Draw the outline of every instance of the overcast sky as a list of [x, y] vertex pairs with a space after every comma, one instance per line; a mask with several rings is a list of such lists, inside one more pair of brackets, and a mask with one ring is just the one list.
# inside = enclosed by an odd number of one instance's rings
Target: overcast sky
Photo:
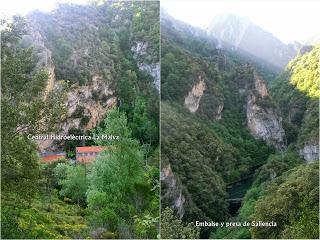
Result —
[[9, 17], [16, 14], [20, 14], [24, 15], [31, 11], [36, 9], [39, 10], [47, 12], [53, 10], [56, 5], [57, 2], [63, 3], [68, 2], [73, 3], [84, 4], [88, 2], [90, 0], [1, 0], [1, 4], [0, 9], [1, 16], [5, 16]]
[[228, 14], [235, 14], [248, 17], [252, 21], [264, 29], [270, 32], [285, 43], [293, 42], [295, 40], [302, 42], [316, 34], [320, 33], [320, 0], [231, 0], [213, 0], [209, 1], [201, 0], [196, 1], [180, 0], [161, 0], [161, 5], [171, 16], [195, 26], [206, 28], [214, 16], [227, 13]]

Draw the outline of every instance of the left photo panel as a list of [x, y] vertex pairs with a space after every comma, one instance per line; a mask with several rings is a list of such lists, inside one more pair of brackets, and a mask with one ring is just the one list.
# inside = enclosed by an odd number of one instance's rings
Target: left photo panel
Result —
[[160, 7], [159, 1], [93, 1], [71, 0], [67, 3], [57, 3], [53, 0], [33, 4], [33, 1], [6, 1], [2, 4], [3, 12], [1, 22], [1, 239], [114, 239], [154, 239], [159, 237], [160, 190], [159, 179], [159, 121], [160, 71], [159, 55], [160, 51]]

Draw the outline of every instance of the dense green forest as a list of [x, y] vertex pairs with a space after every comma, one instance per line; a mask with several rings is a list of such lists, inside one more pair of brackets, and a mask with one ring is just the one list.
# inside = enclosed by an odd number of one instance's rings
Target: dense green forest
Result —
[[[159, 61], [159, 2], [106, 2], [100, 5], [94, 2], [89, 5], [76, 5], [62, 4], [51, 13], [33, 12], [27, 18], [15, 17], [10, 21], [3, 21], [1, 31], [2, 93], [1, 106], [2, 110], [1, 133], [1, 203], [1, 238], [55, 239], [74, 238], [156, 238], [158, 234], [159, 212], [159, 92], [156, 88], [153, 77], [147, 72], [139, 69], [139, 63], [151, 64]], [[66, 158], [49, 164], [41, 164], [36, 143], [28, 139], [27, 135], [54, 132], [66, 113], [65, 101], [67, 92], [73, 91], [74, 84], [82, 86], [90, 84], [92, 77], [97, 74], [114, 89], [118, 104], [106, 113], [104, 118], [95, 128], [88, 130], [86, 134], [111, 134], [120, 136], [120, 141], [92, 141], [88, 142], [68, 141], [62, 145], [62, 150], [67, 150], [67, 157], [74, 158], [76, 146], [90, 145], [107, 146], [106, 150], [91, 164], [75, 163]], [[40, 34], [45, 37], [45, 45], [51, 51], [56, 79], [61, 87], [57, 88], [44, 97], [49, 75], [46, 67], [38, 64], [39, 58], [36, 42], [30, 42], [30, 32], [32, 27], [38, 29]], [[148, 43], [146, 50], [139, 60], [131, 50], [139, 41]], [[83, 129], [71, 129], [71, 133], [83, 133]], [[83, 109], [78, 108], [77, 115], [82, 116]], [[102, 96], [97, 93], [92, 95], [93, 99]], [[107, 101], [102, 98], [94, 101]]]
[[319, 63], [320, 51], [319, 45], [304, 54], [299, 55], [288, 64], [286, 71], [280, 75], [270, 83], [270, 87], [272, 96], [275, 101], [280, 108], [284, 118], [288, 144], [293, 143], [297, 144], [300, 147], [309, 142], [314, 143], [318, 141], [319, 112], [318, 108], [320, 79], [319, 68]]
[[[244, 196], [243, 203], [236, 219], [242, 221], [252, 221], [258, 219], [265, 219], [270, 221], [274, 219], [281, 225], [276, 228], [265, 228], [254, 227], [250, 229], [243, 227], [237, 229], [227, 230], [219, 230], [211, 235], [214, 238], [318, 238], [319, 232], [317, 228], [318, 216], [317, 196], [319, 193], [318, 177], [319, 179], [318, 165], [317, 161], [307, 165], [298, 151], [306, 144], [317, 143], [319, 120], [318, 99], [313, 90], [315, 86], [319, 86], [319, 74], [317, 65], [320, 63], [314, 58], [319, 58], [319, 47], [314, 47], [311, 51], [297, 57], [289, 63], [287, 69], [276, 78], [270, 82], [270, 92], [275, 103], [279, 107], [284, 118], [284, 125], [288, 147], [286, 151], [270, 155], [267, 161], [255, 174], [254, 181], [251, 187]], [[313, 87], [303, 92], [299, 87], [303, 82]]]
[[[318, 162], [306, 164], [299, 152], [303, 145], [309, 142], [316, 142], [319, 122], [316, 91], [319, 87], [319, 52], [317, 46], [309, 52], [299, 56], [290, 63], [286, 71], [277, 76], [278, 72], [246, 56], [215, 48], [213, 41], [204, 37], [199, 39], [199, 34], [192, 35], [197, 30], [164, 14], [161, 27], [161, 90], [162, 96], [161, 113], [161, 165], [165, 175], [169, 165], [172, 172], [169, 179], [164, 179], [161, 185], [161, 203], [162, 213], [165, 217], [162, 221], [162, 225], [170, 224], [185, 227], [190, 238], [317, 238], [318, 204]], [[275, 109], [276, 113], [283, 117], [283, 125], [285, 133], [286, 150], [279, 151], [262, 140], [253, 137], [246, 126], [246, 113], [248, 93], [257, 97], [259, 106], [265, 109]], [[247, 227], [219, 228], [201, 227], [198, 236], [194, 225], [196, 221], [238, 222], [249, 221], [263, 221], [268, 222], [272, 220], [278, 222], [278, 227]], [[264, 77], [269, 89], [269, 96], [260, 98], [255, 89], [255, 73]], [[176, 238], [180, 234], [165, 227], [160, 232], [166, 238]], [[241, 205], [239, 211], [233, 212], [234, 204], [230, 199], [241, 196]], [[197, 110], [188, 109], [187, 100], [193, 90], [193, 100]], [[201, 86], [205, 86], [202, 94], [199, 90]], [[308, 95], [303, 88], [308, 89]], [[177, 206], [177, 201], [183, 202]]]

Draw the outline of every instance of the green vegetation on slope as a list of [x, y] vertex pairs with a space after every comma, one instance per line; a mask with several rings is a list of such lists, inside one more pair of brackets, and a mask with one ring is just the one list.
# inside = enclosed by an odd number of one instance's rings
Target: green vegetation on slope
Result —
[[[90, 85], [93, 78], [99, 76], [99, 81], [103, 81], [108, 88], [113, 91], [118, 100], [119, 109], [126, 112], [129, 122], [138, 120], [133, 118], [134, 112], [139, 105], [142, 116], [147, 119], [148, 124], [144, 124], [144, 132], [148, 132], [141, 140], [141, 130], [134, 130], [134, 134], [140, 134], [138, 138], [146, 145], [152, 145], [152, 151], [157, 147], [159, 122], [159, 93], [155, 86], [155, 81], [148, 71], [139, 69], [140, 64], [154, 64], [159, 63], [159, 2], [116, 2], [107, 1], [102, 4], [93, 3], [89, 5], [60, 4], [55, 11], [49, 13], [35, 12], [30, 13], [27, 17], [30, 36], [24, 38], [23, 45], [37, 47], [38, 42], [31, 42], [35, 37], [37, 41], [40, 34], [45, 46], [52, 54], [56, 81], [65, 80], [70, 86], [70, 93], [79, 86]], [[70, 118], [81, 118], [79, 128], [69, 130], [69, 134], [91, 134], [84, 130], [84, 126], [88, 123], [90, 119], [81, 106], [77, 106], [76, 110]], [[94, 142], [72, 141], [66, 141], [65, 147], [68, 157], [75, 157], [75, 147], [85, 144], [90, 145]], [[92, 99], [100, 105], [108, 100], [107, 94], [97, 90], [92, 93]], [[138, 49], [137, 45], [145, 46], [136, 52], [132, 49]]]
[[[2, 202], [3, 205], [2, 210], [2, 219], [3, 223], [2, 228], [2, 236], [10, 236], [10, 238], [39, 239], [37, 238], [50, 239], [75, 238], [80, 238], [88, 235], [88, 230], [86, 221], [78, 207], [75, 205], [71, 205], [59, 199], [57, 194], [55, 191], [50, 197], [50, 204], [48, 203], [49, 199], [44, 195], [39, 195], [34, 198], [31, 204], [28, 208], [14, 211], [13, 208], [8, 207], [7, 202]], [[9, 220], [13, 226], [8, 226]]]
[[289, 63], [287, 68], [291, 75], [290, 79], [290, 83], [296, 87], [300, 91], [306, 93], [310, 97], [320, 97], [320, 63], [319, 65], [320, 59], [320, 45], [314, 47], [311, 51], [297, 57]]
[[269, 221], [273, 220], [277, 222], [277, 227], [272, 228], [261, 228], [257, 227], [252, 229], [252, 236], [255, 238], [300, 238], [317, 239], [319, 235], [319, 230], [318, 226], [319, 218], [319, 207], [318, 203], [319, 191], [319, 179], [318, 162], [307, 165], [302, 165], [288, 172], [273, 182], [268, 187], [264, 196], [257, 202], [253, 218], [263, 221]]
[[[1, 75], [2, 79], [1, 84], [1, 108], [2, 112], [1, 131], [1, 176], [2, 228], [2, 237], [9, 238], [18, 238], [22, 237], [19, 227], [19, 216], [26, 210], [27, 210], [38, 193], [39, 187], [40, 166], [35, 144], [27, 138], [27, 133], [34, 134], [43, 133], [58, 121], [58, 116], [63, 113], [63, 108], [60, 107], [63, 99], [63, 93], [51, 93], [45, 102], [42, 94], [48, 76], [46, 72], [41, 69], [36, 69], [36, 60], [31, 48], [21, 48], [19, 44], [22, 35], [25, 34], [25, 23], [22, 18], [15, 16], [12, 23], [3, 22], [4, 29], [1, 32]], [[46, 114], [46, 109], [52, 109], [52, 112]]]
[[284, 126], [289, 147], [285, 152], [275, 154], [270, 156], [268, 160], [255, 175], [255, 180], [251, 187], [247, 192], [244, 198], [238, 215], [234, 220], [243, 221], [251, 221], [255, 220], [268, 221], [276, 221], [279, 227], [265, 228], [249, 228], [241, 227], [233, 229], [220, 229], [211, 235], [212, 238], [316, 238], [320, 234], [316, 228], [318, 219], [317, 212], [319, 211], [316, 198], [318, 186], [317, 178], [318, 174], [315, 170], [318, 166], [318, 162], [308, 165], [303, 165], [303, 162], [297, 153], [300, 148], [307, 144], [316, 144], [318, 140], [318, 126], [319, 122], [317, 97], [299, 88], [299, 81], [308, 80], [312, 86], [310, 90], [316, 86], [315, 81], [318, 75], [317, 68], [312, 67], [315, 63], [313, 57], [318, 55], [319, 50], [315, 47], [311, 52], [301, 56], [297, 56], [289, 65], [288, 69], [270, 83], [270, 91], [274, 101], [280, 108], [284, 119]]
[[[296, 153], [292, 149], [288, 149], [286, 152], [278, 153], [270, 155], [267, 161], [260, 169], [255, 172], [254, 177], [254, 181], [252, 185], [245, 195], [238, 215], [231, 220], [236, 221], [249, 221], [258, 220], [254, 216], [255, 209], [256, 203], [258, 199], [265, 195], [265, 190], [275, 178], [280, 177], [284, 173], [289, 170], [297, 166], [303, 162]], [[218, 229], [216, 232], [212, 233], [211, 238], [251, 238], [250, 228], [246, 227], [238, 227], [236, 228], [226, 228]]]
[[[147, 165], [144, 159], [144, 153], [141, 146], [137, 140], [131, 137], [131, 131], [128, 127], [127, 120], [124, 114], [112, 109], [109, 113], [104, 123], [106, 127], [99, 129], [99, 134], [116, 134], [122, 137], [119, 141], [111, 142], [103, 142], [97, 141], [97, 144], [109, 146], [107, 150], [99, 156], [97, 160], [91, 164], [88, 175], [89, 184], [87, 194], [88, 209], [92, 214], [89, 215], [90, 224], [96, 228], [101, 227], [116, 233], [121, 238], [155, 238], [157, 234], [156, 225], [158, 221], [158, 190], [159, 186], [157, 181], [158, 177], [155, 173], [159, 172], [155, 166]], [[118, 231], [119, 228], [127, 229], [127, 231]]]
[[159, 29], [158, 25], [159, 5], [157, 2], [137, 2], [133, 3], [125, 2], [106, 2], [102, 4], [92, 4], [83, 6], [72, 4], [60, 4], [56, 10], [52, 13], [33, 12], [28, 17], [32, 27], [39, 31], [46, 39], [45, 43], [52, 52], [53, 59], [55, 66], [55, 73], [58, 80], [68, 80], [72, 83], [76, 83], [83, 85], [89, 82], [94, 74], [101, 75], [105, 81], [115, 84], [117, 80], [121, 75], [123, 65], [132, 63], [127, 61], [131, 46], [137, 42], [148, 42], [147, 53], [150, 62], [157, 62], [159, 59]]
[[[69, 80], [68, 83], [83, 85], [89, 83], [93, 75], [98, 74], [116, 90], [116, 95], [119, 100], [119, 108], [111, 111], [96, 129], [85, 134], [113, 133], [124, 137], [91, 165], [72, 164], [69, 160], [61, 161], [46, 165], [40, 164], [36, 144], [27, 139], [27, 134], [47, 133], [56, 130], [51, 128], [61, 121], [64, 92], [51, 92], [44, 101], [43, 92], [48, 80], [48, 73], [35, 67], [37, 62], [32, 48], [25, 48], [34, 44], [21, 41], [21, 37], [29, 30], [20, 18], [16, 18], [1, 31], [2, 37], [2, 95], [1, 104], [3, 116], [1, 138], [2, 157], [1, 182], [2, 193], [1, 232], [2, 238], [156, 238], [159, 219], [159, 138], [158, 134], [159, 122], [159, 93], [154, 84], [154, 80], [147, 72], [139, 70], [137, 60], [130, 48], [139, 41], [148, 43], [144, 61], [151, 63], [158, 61], [159, 43], [159, 29], [154, 23], [158, 21], [160, 4], [144, 2], [135, 3], [117, 2], [108, 2], [101, 5], [92, 4], [87, 6], [61, 5], [52, 13], [47, 14], [36, 12], [28, 16], [28, 24], [40, 31], [45, 40], [45, 45], [52, 53], [57, 80]], [[75, 157], [75, 147], [84, 144], [83, 142], [69, 141], [65, 145], [69, 157]], [[71, 129], [69, 133], [83, 133], [83, 129]], [[79, 108], [76, 112], [77, 118], [83, 114], [83, 109]], [[87, 145], [104, 145], [98, 142], [88, 142]], [[97, 94], [92, 93], [93, 98], [97, 98]], [[121, 126], [123, 131], [117, 133]], [[120, 118], [123, 124], [119, 125]]]
[[319, 111], [318, 107], [320, 82], [319, 61], [320, 48], [316, 45], [311, 51], [297, 57], [289, 63], [286, 71], [277, 78], [271, 82], [271, 93], [273, 98], [277, 104], [279, 106], [284, 117], [284, 125], [286, 132], [287, 140], [288, 144], [297, 144], [297, 146], [301, 148], [305, 144], [313, 144], [318, 141]]
[[167, 207], [167, 208], [162, 211], [161, 220], [161, 238], [164, 239], [195, 239], [199, 238], [199, 234], [200, 232], [198, 228], [194, 226], [194, 223], [191, 223], [185, 224], [179, 219], [175, 216], [173, 210]]
[[[233, 168], [234, 164], [234, 159], [231, 153], [230, 146], [223, 144], [215, 135], [211, 130], [198, 123], [192, 121], [188, 116], [175, 112], [175, 109], [165, 104], [162, 104], [162, 116], [161, 120], [162, 124], [161, 130], [162, 138], [162, 166], [170, 163], [173, 171], [180, 179], [182, 183], [184, 195], [190, 195], [188, 206], [185, 210], [186, 211], [185, 218], [191, 221], [198, 219], [213, 219], [217, 220], [225, 217], [227, 213], [227, 204], [226, 200], [227, 196], [225, 189], [226, 187], [223, 178], [219, 173], [224, 173], [227, 177]], [[162, 204], [162, 209], [171, 205], [163, 199]], [[167, 189], [161, 189], [164, 195]]]
[[[211, 238], [279, 238], [283, 237], [292, 238], [306, 236], [313, 239], [318, 234], [316, 227], [317, 218], [315, 214], [317, 207], [310, 207], [315, 200], [315, 194], [306, 199], [300, 193], [307, 185], [312, 193], [318, 184], [315, 180], [317, 176], [309, 174], [315, 166], [304, 165], [298, 152], [305, 143], [317, 143], [318, 130], [318, 100], [316, 96], [318, 69], [317, 53], [299, 56], [293, 61], [287, 71], [278, 76], [274, 81], [270, 79], [276, 75], [253, 60], [249, 61], [241, 56], [215, 49], [209, 39], [193, 35], [197, 30], [166, 18], [162, 30], [162, 70], [161, 86], [163, 103], [161, 119], [162, 153], [162, 166], [166, 171], [169, 163], [177, 183], [182, 188], [169, 189], [171, 184], [164, 184], [162, 190], [162, 212], [168, 215], [166, 207], [171, 207], [177, 211], [176, 215], [181, 216], [181, 207], [184, 213], [181, 221], [188, 223], [198, 220], [239, 221], [279, 220], [280, 226], [273, 232], [272, 228], [224, 228], [216, 230], [205, 228], [200, 229], [200, 238], [207, 238], [211, 234]], [[253, 75], [254, 71], [268, 77], [270, 97], [257, 99], [259, 106], [276, 109], [278, 114], [283, 116], [288, 149], [282, 152], [277, 152], [263, 143], [254, 139], [246, 128], [246, 117], [245, 108], [247, 93], [251, 91], [255, 94]], [[237, 216], [229, 215], [228, 209], [226, 185], [245, 179], [249, 176], [253, 177], [253, 183], [247, 185], [247, 190]], [[204, 81], [206, 88], [201, 97], [198, 109], [195, 113], [190, 113], [184, 103], [186, 97], [200, 79]], [[279, 204], [286, 200], [286, 196], [293, 196], [288, 202], [293, 209], [293, 215], [276, 207], [273, 213], [271, 197]], [[182, 190], [185, 201], [179, 209], [175, 209], [173, 189]], [[306, 83], [310, 89], [309, 96], [298, 87], [299, 81]], [[283, 191], [286, 184], [293, 185], [289, 192]], [[175, 237], [174, 233], [166, 230], [166, 237]], [[217, 108], [222, 106], [223, 110], [221, 116]], [[269, 211], [271, 211], [272, 219], [267, 217]], [[296, 177], [301, 183], [293, 181]], [[198, 49], [205, 49], [205, 53]], [[281, 195], [277, 191], [286, 193]], [[305, 216], [310, 213], [310, 218]]]
[[[246, 177], [258, 166], [265, 163], [270, 153], [274, 152], [273, 148], [267, 146], [264, 142], [255, 140], [245, 127], [246, 121], [246, 114], [244, 108], [246, 101], [246, 91], [252, 89], [254, 85], [254, 68], [235, 56], [228, 56], [217, 50], [211, 44], [198, 40], [192, 42], [192, 36], [187, 37], [164, 26], [164, 32], [162, 36], [162, 45], [161, 90], [163, 103], [161, 109], [162, 167], [170, 165], [174, 174], [181, 182], [183, 195], [187, 199], [183, 206], [185, 213], [182, 220], [188, 222], [193, 222], [197, 220], [209, 220], [223, 221], [229, 219], [226, 185]], [[193, 86], [198, 83], [200, 78], [205, 82], [206, 88], [196, 113], [190, 113], [184, 105], [184, 99]], [[162, 196], [166, 196], [162, 200], [162, 212], [167, 207], [172, 206], [172, 197], [168, 196], [170, 190], [163, 186], [162, 191]], [[200, 237], [208, 237], [211, 229], [202, 227]], [[195, 51], [204, 45], [210, 54]], [[218, 108], [224, 107], [220, 121]], [[270, 99], [264, 101], [269, 104]]]

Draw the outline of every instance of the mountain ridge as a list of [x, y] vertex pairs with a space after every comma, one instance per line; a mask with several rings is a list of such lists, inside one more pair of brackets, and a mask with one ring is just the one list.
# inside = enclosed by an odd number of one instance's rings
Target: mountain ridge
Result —
[[283, 69], [291, 59], [295, 57], [302, 45], [297, 42], [295, 43], [285, 44], [271, 33], [265, 30], [248, 19], [248, 18], [236, 15], [220, 15], [213, 18], [207, 29], [208, 34], [219, 40], [219, 47], [228, 48], [234, 51], [241, 51], [249, 53], [264, 60], [277, 67]]

